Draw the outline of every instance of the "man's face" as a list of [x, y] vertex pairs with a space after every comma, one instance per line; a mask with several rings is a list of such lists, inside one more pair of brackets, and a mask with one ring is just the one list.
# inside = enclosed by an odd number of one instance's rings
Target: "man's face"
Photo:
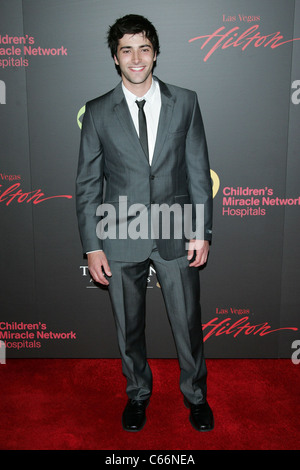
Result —
[[114, 58], [115, 63], [120, 67], [122, 78], [125, 85], [132, 89], [137, 85], [142, 84], [150, 84], [152, 80], [152, 71], [154, 63], [156, 60], [156, 53], [154, 53], [152, 44], [145, 36], [143, 33], [133, 35], [131, 34], [125, 34], [119, 41], [117, 50], [117, 54]]

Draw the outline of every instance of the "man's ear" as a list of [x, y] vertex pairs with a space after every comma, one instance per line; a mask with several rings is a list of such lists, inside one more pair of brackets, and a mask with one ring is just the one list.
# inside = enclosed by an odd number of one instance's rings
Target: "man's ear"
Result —
[[114, 57], [114, 61], [116, 65], [120, 65], [119, 64], [118, 60], [115, 54]]

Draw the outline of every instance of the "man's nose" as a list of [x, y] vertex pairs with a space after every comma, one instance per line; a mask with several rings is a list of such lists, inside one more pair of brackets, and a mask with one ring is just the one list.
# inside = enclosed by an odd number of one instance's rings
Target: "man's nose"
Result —
[[140, 51], [134, 51], [132, 57], [133, 62], [135, 63], [139, 63], [141, 59], [141, 56]]

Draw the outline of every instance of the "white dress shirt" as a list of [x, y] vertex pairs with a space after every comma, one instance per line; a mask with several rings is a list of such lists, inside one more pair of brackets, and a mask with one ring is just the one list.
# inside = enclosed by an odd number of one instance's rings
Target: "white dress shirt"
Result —
[[138, 135], [139, 135], [138, 112], [138, 107], [135, 100], [145, 100], [146, 102], [143, 108], [146, 116], [147, 126], [148, 143], [149, 157], [149, 164], [151, 165], [153, 156], [156, 139], [159, 118], [161, 106], [161, 100], [159, 84], [157, 80], [152, 79], [152, 84], [150, 88], [146, 94], [142, 97], [138, 97], [131, 92], [122, 84], [123, 91], [127, 102], [130, 113]]

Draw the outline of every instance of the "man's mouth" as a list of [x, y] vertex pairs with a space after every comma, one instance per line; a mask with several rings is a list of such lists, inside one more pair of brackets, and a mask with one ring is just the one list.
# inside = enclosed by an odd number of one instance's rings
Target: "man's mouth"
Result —
[[130, 67], [130, 71], [131, 70], [134, 72], [138, 72], [142, 71], [145, 67], [146, 66], [140, 66], [138, 67]]

